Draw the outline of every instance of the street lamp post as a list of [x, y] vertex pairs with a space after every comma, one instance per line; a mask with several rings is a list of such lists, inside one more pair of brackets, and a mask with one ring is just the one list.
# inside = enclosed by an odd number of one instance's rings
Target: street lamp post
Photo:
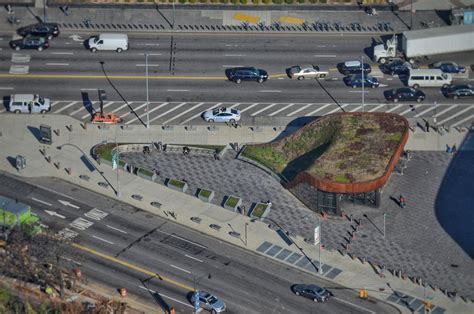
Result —
[[245, 226], [245, 243], [246, 247], [248, 242], [247, 241], [247, 232], [248, 224], [246, 221]]
[[386, 213], [384, 213], [383, 216], [383, 236], [385, 239], [386, 229]]
[[[145, 57], [146, 61], [145, 65], [146, 69], [146, 109], [147, 123], [146, 127], [148, 128], [150, 127], [149, 112], [149, 89], [148, 70], [148, 55], [149, 57], [148, 51], [146, 54], [145, 52]], [[174, 1], [173, 2], [174, 4]]]
[[362, 112], [365, 112], [364, 108], [365, 102], [364, 89], [365, 85], [364, 78], [364, 58], [365, 57], [361, 56], [361, 63], [362, 81]]
[[319, 274], [323, 274], [322, 266], [321, 255], [321, 221], [319, 217], [318, 220], [318, 224], [319, 242], [319, 263], [318, 272]]
[[115, 145], [116, 163], [116, 173], [117, 187], [117, 191], [116, 195], [118, 199], [119, 198], [121, 197], [121, 193], [119, 176], [120, 160], [119, 155], [119, 151], [117, 139], [118, 125], [115, 125]]
[[[205, 275], [201, 276], [202, 277], [196, 278], [193, 273], [193, 278], [194, 296], [194, 309], [193, 313], [195, 314], [198, 313], [200, 301], [199, 300], [199, 292], [196, 288], [197, 285], [200, 280], [204, 278]], [[210, 279], [212, 278], [211, 273], [208, 273], [207, 278]]]
[[173, 21], [172, 28], [174, 31], [175, 27], [175, 0], [172, 1], [173, 17]]

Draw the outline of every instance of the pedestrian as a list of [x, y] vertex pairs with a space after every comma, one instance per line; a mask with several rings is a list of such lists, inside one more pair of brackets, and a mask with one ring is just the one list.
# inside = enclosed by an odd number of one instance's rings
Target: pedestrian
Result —
[[406, 207], [406, 203], [405, 199], [401, 194], [399, 197], [399, 204], [402, 209]]
[[452, 152], [454, 156], [457, 152], [457, 149], [456, 144], [453, 144], [452, 148]]
[[183, 147], [183, 155], [188, 155], [190, 150], [189, 149], [188, 147]]
[[97, 162], [99, 166], [101, 163], [101, 159], [100, 154], [97, 154]]
[[382, 264], [380, 268], [380, 276], [381, 278], [385, 278], [385, 265]]
[[430, 125], [428, 120], [426, 120], [425, 125], [426, 132], [430, 132]]

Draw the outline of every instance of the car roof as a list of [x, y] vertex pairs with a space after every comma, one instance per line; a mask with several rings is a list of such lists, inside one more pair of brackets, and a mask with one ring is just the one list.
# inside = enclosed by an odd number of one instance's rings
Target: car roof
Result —
[[256, 68], [254, 67], [237, 67], [233, 68], [233, 70], [256, 70]]
[[356, 60], [352, 61], [347, 61], [343, 64], [347, 67], [353, 67], [360, 66], [361, 64], [361, 62]]
[[99, 33], [99, 38], [102, 39], [115, 39], [128, 40], [128, 36], [127, 34], [109, 33], [101, 33], [100, 35]]
[[36, 95], [32, 94], [15, 94], [11, 96], [11, 97], [14, 102], [16, 101], [20, 102], [27, 101], [33, 101]]
[[303, 64], [299, 66], [303, 69], [305, 69], [309, 68], [314, 69], [314, 66], [310, 64]]

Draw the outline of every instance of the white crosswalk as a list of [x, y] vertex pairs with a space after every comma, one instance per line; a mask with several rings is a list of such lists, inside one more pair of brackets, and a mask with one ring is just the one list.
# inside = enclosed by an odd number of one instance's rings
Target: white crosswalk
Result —
[[[288, 118], [306, 116], [324, 115], [341, 112], [341, 108], [348, 112], [390, 112], [399, 114], [408, 118], [431, 118], [436, 117], [447, 125], [467, 126], [473, 122], [472, 114], [474, 110], [474, 104], [451, 103], [434, 105], [426, 103], [370, 103], [363, 106], [359, 103], [346, 103], [339, 106], [333, 103], [262, 103], [198, 102], [149, 102], [149, 115], [150, 123], [183, 125], [191, 123], [206, 123], [201, 119], [202, 112], [222, 106], [241, 110], [243, 122], [250, 117], [284, 117]], [[145, 101], [130, 101], [129, 105], [133, 108], [132, 112], [124, 101], [111, 101], [103, 104], [105, 112], [115, 113], [124, 119], [126, 124], [136, 124], [147, 115]], [[56, 101], [52, 102], [52, 113], [66, 114], [82, 121], [90, 120], [90, 114], [82, 101]], [[91, 106], [97, 107], [97, 101], [93, 101]]]

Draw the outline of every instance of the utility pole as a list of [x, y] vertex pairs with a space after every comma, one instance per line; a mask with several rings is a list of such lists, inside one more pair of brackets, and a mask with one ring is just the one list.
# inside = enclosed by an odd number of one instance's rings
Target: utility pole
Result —
[[173, 0], [172, 4], [173, 14], [173, 18], [172, 29], [175, 30], [175, 0]]
[[[147, 123], [146, 128], [150, 128], [149, 111], [149, 88], [148, 69], [148, 55], [149, 57], [148, 51], [146, 54], [145, 52], [146, 65], [145, 63], [146, 71], [146, 109]], [[174, 4], [174, 1], [173, 2]]]
[[386, 213], [384, 213], [383, 216], [383, 236], [385, 239], [386, 231]]
[[246, 221], [245, 226], [245, 244], [247, 247], [247, 232], [248, 224]]
[[365, 103], [364, 86], [365, 85], [364, 78], [364, 58], [365, 57], [361, 56], [361, 63], [362, 81], [362, 112], [365, 112], [365, 107], [364, 109]]
[[120, 162], [119, 153], [118, 143], [117, 140], [118, 126], [116, 123], [115, 128], [115, 145], [116, 163], [116, 170], [117, 188], [117, 192], [116, 194], [117, 198], [121, 198], [121, 193], [119, 175]]

